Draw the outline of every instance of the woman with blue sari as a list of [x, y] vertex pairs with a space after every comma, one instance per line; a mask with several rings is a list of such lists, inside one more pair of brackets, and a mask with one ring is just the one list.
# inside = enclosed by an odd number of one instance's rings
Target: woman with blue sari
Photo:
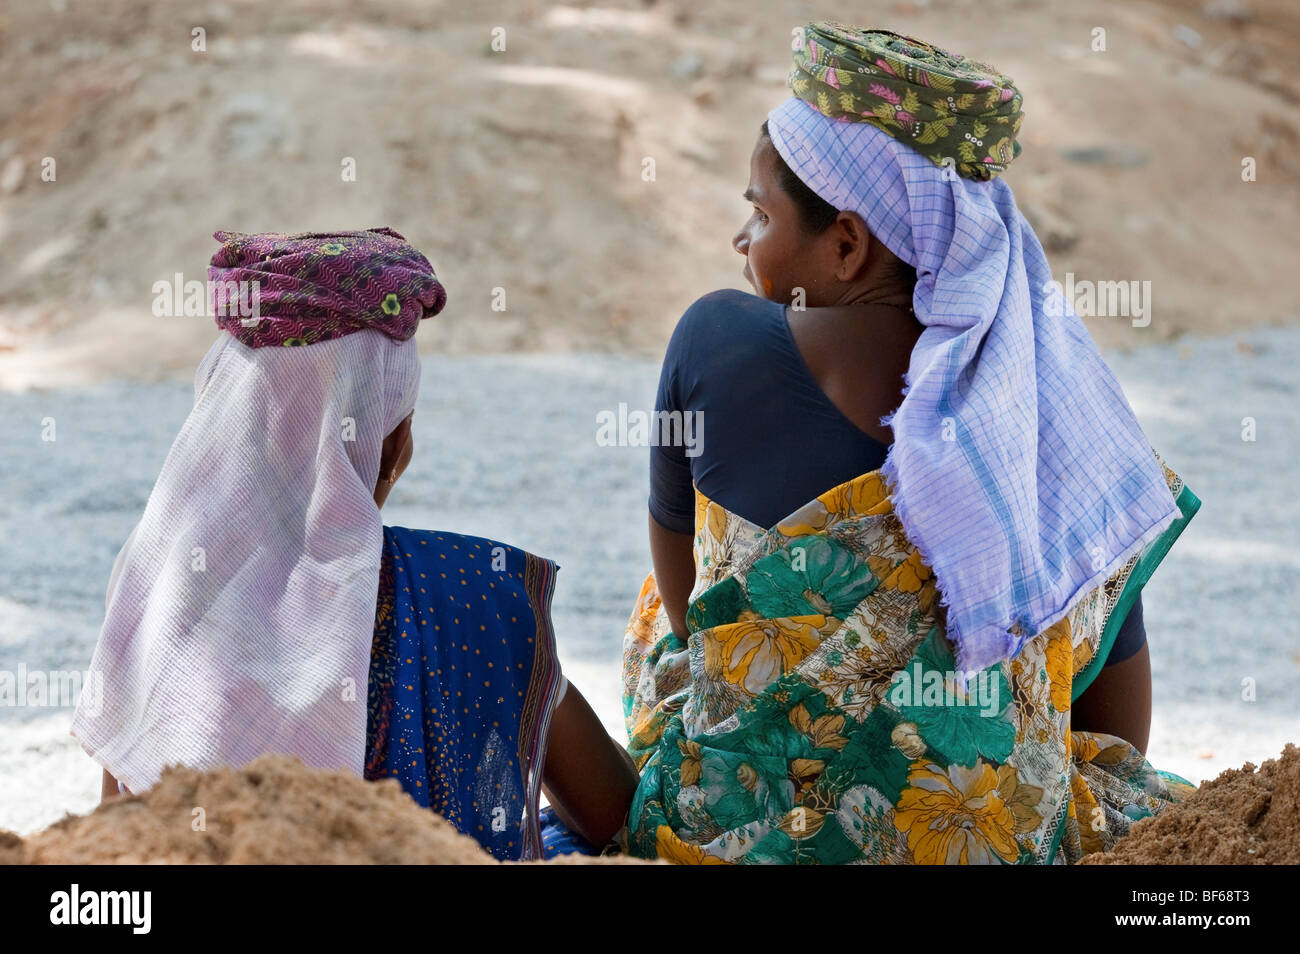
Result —
[[693, 864], [1063, 864], [1109, 847], [1138, 820], [1185, 796], [1191, 785], [1145, 761], [1151, 682], [1138, 594], [1200, 503], [1152, 451], [1117, 382], [1059, 287], [1002, 174], [1020, 151], [1021, 97], [1011, 80], [985, 65], [900, 35], [822, 20], [797, 32], [789, 98], [770, 112], [753, 151], [746, 197], [754, 211], [733, 241], [755, 293], [716, 291], [696, 301], [678, 323], [664, 361], [656, 409], [670, 420], [698, 416], [708, 439], [690, 455], [668, 442], [651, 449], [650, 533], [653, 562], [624, 636], [624, 704], [630, 752], [642, 774], [625, 831], [631, 853]]
[[[220, 334], [195, 373], [195, 404], [167, 457], [142, 517], [118, 556], [108, 588], [105, 620], [92, 662], [105, 687], [102, 707], [78, 706], [71, 731], [103, 768], [104, 796], [145, 791], [168, 765], [240, 767], [266, 751], [297, 755], [306, 765], [396, 781], [421, 805], [436, 811], [498, 859], [533, 859], [562, 850], [598, 851], [621, 829], [637, 777], [625, 751], [606, 734], [584, 698], [560, 673], [550, 615], [556, 563], [506, 543], [470, 535], [384, 526], [379, 511], [413, 456], [412, 417], [421, 373], [414, 335], [421, 320], [441, 311], [447, 296], [427, 259], [390, 228], [326, 234], [220, 233], [208, 276]], [[552, 808], [538, 809], [544, 791]]]

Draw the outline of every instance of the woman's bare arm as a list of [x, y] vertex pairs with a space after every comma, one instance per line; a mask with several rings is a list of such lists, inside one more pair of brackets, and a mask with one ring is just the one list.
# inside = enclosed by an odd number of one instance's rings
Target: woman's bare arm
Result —
[[689, 633], [686, 623], [686, 612], [690, 595], [695, 579], [695, 572], [692, 535], [672, 532], [661, 525], [650, 515], [649, 520], [649, 536], [655, 582], [674, 634], [685, 641]]
[[640, 776], [626, 750], [611, 738], [581, 693], [571, 682], [553, 716], [543, 778], [543, 790], [560, 820], [591, 844], [599, 847], [607, 844], [624, 827]]
[[[581, 693], [571, 683], [553, 718], [542, 788], [561, 822], [597, 847], [608, 843], [624, 824], [640, 777], [629, 754], [609, 736]], [[686, 638], [685, 610], [695, 575], [691, 534], [672, 533], [649, 518], [653, 567], [659, 592], [674, 632]]]
[[1128, 659], [1110, 666], [1105, 666], [1072, 707], [1070, 724], [1073, 729], [1099, 732], [1117, 736], [1130, 743], [1145, 755], [1149, 739], [1152, 698], [1149, 648], [1145, 643], [1138, 652]]

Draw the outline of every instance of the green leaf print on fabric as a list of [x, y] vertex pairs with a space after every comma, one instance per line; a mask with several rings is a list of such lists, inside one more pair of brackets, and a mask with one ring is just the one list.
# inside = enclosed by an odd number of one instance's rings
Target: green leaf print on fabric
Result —
[[778, 828], [773, 828], [753, 845], [744, 858], [745, 864], [765, 864], [788, 865], [795, 863], [795, 841]]
[[729, 577], [703, 592], [688, 608], [686, 620], [692, 632], [736, 622], [744, 611], [749, 608], [749, 602], [739, 581], [734, 577]]
[[793, 847], [794, 863], [842, 865], [861, 859], [861, 851], [857, 844], [846, 835], [837, 816], [833, 814], [827, 814], [822, 817], [820, 826], [814, 835], [802, 841], [796, 840]]
[[791, 616], [820, 615], [844, 619], [875, 589], [879, 582], [866, 564], [840, 543], [828, 536], [805, 536], [792, 540], [779, 550], [756, 561], [745, 579], [750, 601], [760, 616], [773, 619]]
[[[845, 788], [854, 785], [867, 785], [879, 792], [892, 804], [896, 804], [907, 783], [910, 760], [892, 743], [891, 734], [898, 718], [883, 707], [878, 707], [870, 713], [865, 722], [848, 733], [850, 740], [833, 767], [836, 771], [836, 777]], [[848, 772], [844, 771], [841, 766], [848, 767]]]
[[1009, 685], [1000, 665], [990, 666], [971, 680], [965, 693], [961, 691], [955, 678], [955, 661], [947, 640], [937, 626], [918, 649], [912, 661], [896, 675], [887, 699], [898, 708], [903, 721], [916, 725], [918, 733], [929, 749], [927, 759], [942, 761], [973, 768], [980, 756], [994, 763], [1003, 763], [1015, 746], [1015, 727], [1009, 717], [1012, 699]]
[[704, 794], [705, 806], [716, 823], [724, 829], [738, 828], [751, 822], [757, 817], [779, 815], [788, 810], [793, 800], [793, 787], [785, 775], [785, 761], [748, 758], [738, 753], [706, 749], [702, 752], [700, 786]]

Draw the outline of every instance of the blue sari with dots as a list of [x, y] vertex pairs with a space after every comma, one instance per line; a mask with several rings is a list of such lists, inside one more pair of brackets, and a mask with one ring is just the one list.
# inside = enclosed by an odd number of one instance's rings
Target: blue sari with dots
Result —
[[552, 853], [543, 846], [543, 816], [538, 807], [549, 725], [561, 684], [549, 610], [558, 566], [554, 562], [488, 538], [386, 526], [369, 678], [366, 779], [396, 778], [417, 803], [440, 814], [499, 860], [537, 859]]

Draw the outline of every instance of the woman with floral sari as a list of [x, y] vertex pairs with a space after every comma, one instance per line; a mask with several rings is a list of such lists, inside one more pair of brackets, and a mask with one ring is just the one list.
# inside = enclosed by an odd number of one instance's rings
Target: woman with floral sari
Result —
[[[241, 767], [266, 751], [293, 754], [309, 766], [343, 770], [368, 779], [395, 779], [418, 804], [438, 812], [499, 859], [539, 858], [552, 842], [589, 851], [608, 844], [622, 825], [637, 775], [623, 752], [559, 669], [550, 617], [555, 562], [499, 541], [464, 534], [384, 526], [379, 510], [413, 457], [412, 418], [421, 376], [414, 334], [424, 318], [440, 313], [447, 296], [427, 259], [390, 228], [324, 234], [220, 233], [208, 276], [220, 333], [195, 373], [195, 404], [169, 453], [143, 515], [117, 558], [108, 590], [105, 622], [91, 663], [105, 685], [103, 706], [79, 705], [71, 731], [103, 768], [104, 797], [149, 789], [168, 765]], [[179, 837], [190, 837], [189, 814], [175, 820]], [[550, 812], [538, 811], [541, 790], [552, 800]]]
[[632, 755], [642, 774], [625, 831], [630, 852], [688, 863], [1065, 863], [1110, 846], [1132, 823], [1188, 792], [1189, 782], [1155, 769], [1143, 757], [1150, 716], [1150, 677], [1138, 594], [1200, 503], [1155, 454], [1077, 314], [1054, 287], [1043, 251], [1001, 174], [1020, 152], [1021, 96], [1007, 76], [911, 38], [819, 21], [796, 38], [790, 98], [770, 113], [753, 152], [747, 196], [755, 210], [734, 241], [757, 296], [729, 290], [704, 296], [683, 315], [666, 355], [656, 408], [670, 421], [697, 415], [707, 437], [691, 456], [665, 443], [652, 450], [650, 528], [653, 563], [624, 636], [624, 707]]

